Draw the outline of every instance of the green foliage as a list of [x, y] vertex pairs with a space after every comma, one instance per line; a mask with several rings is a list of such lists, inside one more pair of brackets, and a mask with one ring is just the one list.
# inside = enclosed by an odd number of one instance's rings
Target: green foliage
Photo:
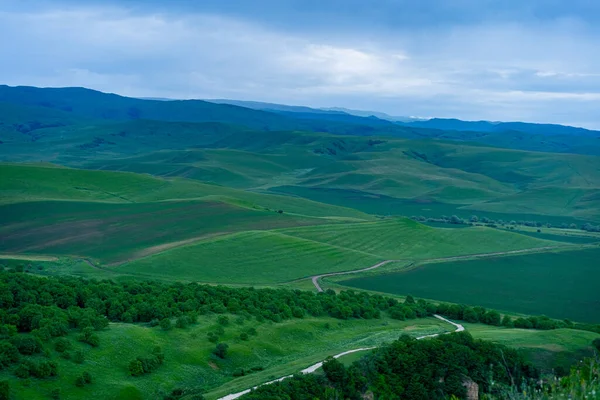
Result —
[[139, 356], [134, 360], [130, 361], [128, 368], [129, 372], [131, 376], [139, 376], [151, 373], [164, 363], [164, 355], [161, 348], [157, 346], [153, 351], [151, 355], [147, 356]]
[[[509, 388], [517, 382], [525, 384], [534, 383], [539, 376], [537, 371], [529, 365], [517, 351], [498, 345], [487, 342], [475, 340], [467, 333], [459, 333], [421, 341], [405, 336], [390, 344], [381, 347], [360, 361], [355, 362], [348, 368], [334, 358], [329, 358], [323, 363], [323, 376], [299, 375], [287, 380], [269, 385], [262, 386], [241, 398], [245, 399], [284, 398], [292, 394], [298, 398], [362, 398], [368, 390], [374, 398], [389, 398], [426, 399], [449, 398], [453, 396], [464, 399], [466, 392], [463, 382], [467, 379], [471, 380], [479, 386], [480, 393], [494, 395], [504, 388]], [[493, 376], [494, 384], [490, 382], [489, 376]]]
[[159, 324], [162, 329], [166, 331], [172, 329], [172, 324], [170, 318], [165, 318], [161, 319]]
[[66, 351], [71, 349], [72, 345], [71, 341], [66, 338], [62, 337], [59, 337], [55, 342], [55, 350], [60, 353], [64, 353]]
[[598, 339], [594, 339], [594, 342], [593, 340], [592, 344], [599, 353], [600, 353], [600, 338], [596, 338]]
[[219, 358], [223, 359], [227, 357], [228, 349], [229, 349], [229, 345], [225, 343], [218, 343], [215, 348], [213, 352], [213, 354]]
[[0, 382], [0, 400], [10, 400], [10, 385], [8, 381], [4, 380], [3, 380], [1, 381]]
[[85, 353], [81, 350], [77, 350], [76, 352], [75, 350], [73, 357], [73, 361], [78, 364], [82, 364], [85, 360]]

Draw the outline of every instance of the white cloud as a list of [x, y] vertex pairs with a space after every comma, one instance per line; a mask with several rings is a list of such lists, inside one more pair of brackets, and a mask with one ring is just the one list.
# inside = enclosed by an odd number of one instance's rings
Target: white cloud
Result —
[[376, 109], [396, 114], [448, 116], [477, 119], [526, 119], [538, 121], [600, 123], [600, 118], [590, 111], [600, 98], [600, 57], [595, 54], [597, 35], [582, 24], [572, 20], [548, 23], [450, 26], [424, 31], [398, 30], [376, 37], [358, 32], [339, 32], [335, 37], [322, 35], [317, 32], [293, 33], [270, 30], [251, 22], [210, 14], [139, 14], [113, 6], [91, 8], [85, 7], [48, 11], [0, 12], [0, 37], [12, 39], [0, 41], [0, 52], [4, 55], [0, 73], [6, 83], [46, 86], [83, 86], [135, 96], [194, 98], [234, 98], [313, 105]]

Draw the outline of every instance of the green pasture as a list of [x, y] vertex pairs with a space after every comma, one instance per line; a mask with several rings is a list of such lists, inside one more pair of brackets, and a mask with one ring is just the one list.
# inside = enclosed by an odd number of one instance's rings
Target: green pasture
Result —
[[597, 283], [600, 279], [599, 259], [600, 248], [589, 248], [583, 250], [552, 252], [425, 264], [419, 267], [391, 274], [349, 279], [338, 283], [357, 288], [397, 294], [411, 294], [430, 299], [488, 307], [493, 309], [537, 315], [543, 314], [555, 318], [567, 318], [577, 321], [595, 323], [600, 322], [600, 294]]

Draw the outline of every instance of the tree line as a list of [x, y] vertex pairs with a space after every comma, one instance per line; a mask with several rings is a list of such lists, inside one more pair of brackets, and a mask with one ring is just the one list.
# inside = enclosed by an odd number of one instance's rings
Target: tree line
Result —
[[261, 386], [240, 398], [245, 400], [314, 399], [340, 399], [357, 400], [369, 398], [392, 400], [397, 399], [421, 400], [459, 398], [466, 398], [469, 391], [501, 398], [504, 394], [516, 387], [528, 387], [539, 379], [539, 373], [518, 351], [493, 343], [474, 339], [465, 332], [420, 341], [405, 335], [390, 344], [382, 346], [347, 367], [334, 358], [328, 358], [323, 365], [323, 374], [301, 375], [274, 384]]

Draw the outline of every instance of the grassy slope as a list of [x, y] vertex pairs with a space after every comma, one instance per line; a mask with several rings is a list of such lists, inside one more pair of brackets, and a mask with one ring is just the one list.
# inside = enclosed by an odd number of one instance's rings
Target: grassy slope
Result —
[[124, 203], [41, 201], [11, 204], [0, 206], [0, 233], [3, 239], [0, 245], [0, 252], [13, 253], [72, 255], [92, 257], [103, 263], [113, 263], [159, 251], [169, 244], [213, 234], [220, 234], [252, 229], [271, 229], [279, 227], [325, 223], [324, 219], [304, 217], [239, 207], [227, 203], [210, 201], [179, 201], [144, 203]]
[[[298, 371], [333, 354], [349, 349], [377, 344], [397, 338], [403, 330], [414, 336], [446, 331], [449, 325], [434, 319], [399, 321], [387, 319], [366, 321], [362, 320], [341, 321], [330, 318], [309, 318], [302, 320], [292, 320], [277, 324], [252, 321], [239, 325], [233, 322], [236, 317], [231, 317], [232, 323], [225, 328], [225, 335], [220, 339], [229, 344], [229, 357], [225, 360], [214, 359], [210, 354], [216, 345], [207, 341], [206, 334], [216, 329], [216, 317], [201, 317], [198, 324], [186, 329], [176, 329], [166, 332], [157, 327], [153, 328], [130, 324], [111, 324], [110, 329], [100, 333], [101, 345], [95, 350], [86, 345], [76, 344], [77, 348], [87, 349], [85, 364], [79, 365], [58, 358], [60, 375], [58, 379], [44, 380], [34, 380], [30, 388], [13, 385], [18, 398], [45, 399], [52, 388], [58, 387], [62, 389], [63, 399], [93, 398], [110, 399], [129, 399], [132, 393], [142, 393], [140, 399], [158, 399], [161, 392], [169, 391], [175, 387], [199, 387], [207, 390], [219, 388], [213, 393], [226, 394], [277, 377]], [[127, 371], [128, 362], [137, 356], [149, 354], [156, 345], [162, 347], [165, 357], [165, 364], [151, 374], [141, 377], [129, 377]], [[75, 377], [88, 369], [95, 377], [95, 383], [84, 388], [78, 388], [74, 386]], [[264, 367], [264, 371], [239, 378], [230, 376], [237, 368]], [[258, 336], [251, 336], [249, 341], [239, 341], [239, 334], [250, 326], [257, 328]], [[9, 372], [0, 372], [0, 377], [9, 377]]]
[[33, 165], [0, 163], [0, 189], [3, 194], [0, 204], [42, 200], [66, 200], [97, 201], [127, 203], [190, 199], [221, 200], [248, 207], [269, 208], [273, 210], [282, 209], [287, 212], [320, 217], [343, 217], [369, 219], [369, 216], [356, 210], [319, 203], [313, 201], [285, 196], [266, 195], [233, 189], [221, 186], [205, 184], [197, 181], [182, 179], [161, 179], [147, 175], [122, 172], [93, 171], [56, 167], [46, 164], [37, 164]]
[[433, 228], [408, 219], [395, 219], [390, 221], [354, 224], [348, 224], [338, 227], [332, 225], [287, 229], [280, 231], [288, 235], [298, 237], [374, 254], [385, 259], [425, 259], [526, 249], [560, 245], [559, 243], [536, 239], [508, 232], [482, 227], [454, 229]]
[[560, 368], [564, 371], [568, 371], [573, 363], [593, 354], [591, 343], [594, 339], [599, 338], [599, 334], [591, 332], [569, 329], [560, 329], [548, 331], [529, 330], [512, 328], [492, 327], [487, 325], [463, 323], [467, 330], [476, 338], [492, 341], [523, 350], [532, 361], [545, 372], [552, 372], [552, 369]]
[[130, 273], [148, 277], [163, 278], [222, 283], [264, 284], [285, 282], [324, 272], [350, 270], [364, 268], [380, 261], [380, 257], [369, 254], [272, 232], [244, 232], [202, 241], [134, 261], [115, 268], [117, 272]]
[[431, 228], [406, 219], [372, 223], [323, 225], [314, 229], [309, 227], [288, 229], [268, 232], [245, 232], [202, 241], [131, 262], [116, 268], [116, 272], [136, 274], [147, 277], [194, 280], [208, 282], [258, 284], [281, 283], [321, 273], [356, 270], [368, 267], [382, 260], [401, 258], [414, 260], [553, 246], [561, 243], [540, 240], [521, 235], [484, 228], [473, 228], [454, 230]]
[[598, 294], [597, 285], [600, 275], [597, 265], [600, 249], [591, 248], [583, 250], [546, 253], [426, 264], [418, 268], [392, 274], [345, 280], [339, 283], [353, 287], [400, 294], [412, 293], [416, 296], [438, 300], [482, 306], [503, 310], [531, 314], [544, 314], [556, 318], [568, 318], [578, 321], [597, 323], [600, 319], [600, 298]]

